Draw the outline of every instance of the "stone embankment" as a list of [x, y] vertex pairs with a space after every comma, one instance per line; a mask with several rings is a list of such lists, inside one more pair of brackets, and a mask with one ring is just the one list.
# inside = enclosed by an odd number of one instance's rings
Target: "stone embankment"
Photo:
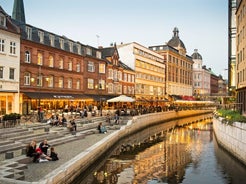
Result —
[[241, 162], [245, 165], [246, 165], [246, 123], [234, 122], [231, 126], [227, 123], [222, 123], [222, 118], [218, 117], [220, 118], [213, 118], [213, 126], [214, 132], [216, 136], [218, 144], [221, 146], [230, 153]]
[[[172, 111], [149, 114], [133, 117], [126, 123], [121, 123], [120, 127], [112, 130], [109, 125], [109, 130], [107, 134], [99, 134], [95, 132], [89, 135], [85, 132], [86, 127], [90, 126], [91, 123], [95, 125], [89, 127], [96, 129], [97, 122], [89, 122], [85, 125], [78, 127], [81, 131], [76, 137], [66, 136], [63, 130], [58, 131], [64, 137], [58, 139], [66, 140], [71, 138], [71, 141], [65, 142], [61, 145], [57, 144], [56, 149], [61, 157], [59, 161], [51, 163], [52, 162], [36, 164], [30, 163], [22, 165], [17, 161], [12, 163], [9, 159], [1, 168], [6, 170], [2, 174], [10, 173], [13, 171], [17, 171], [12, 174], [23, 176], [16, 180], [9, 174], [9, 178], [0, 175], [0, 182], [7, 183], [23, 184], [32, 183], [53, 184], [68, 183], [72, 183], [77, 176], [95, 162], [99, 157], [105, 153], [114, 145], [121, 140], [132, 135], [141, 130], [152, 127], [156, 127], [154, 131], [160, 131], [159, 125], [164, 123], [167, 130], [179, 126], [195, 122], [197, 119], [191, 120], [194, 115], [200, 120], [210, 118], [213, 110], [188, 110], [184, 111]], [[185, 118], [189, 118], [191, 122], [181, 121]], [[23, 136], [17, 133], [11, 136]], [[53, 131], [49, 132], [53, 134]], [[15, 168], [19, 166], [21, 168]], [[34, 138], [33, 134], [32, 138]]]

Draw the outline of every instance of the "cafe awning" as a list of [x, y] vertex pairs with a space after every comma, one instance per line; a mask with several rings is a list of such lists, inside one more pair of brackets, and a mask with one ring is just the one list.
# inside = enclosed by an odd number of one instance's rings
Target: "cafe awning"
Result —
[[30, 92], [24, 92], [24, 94], [30, 98], [35, 99], [72, 99], [70, 100], [75, 99], [88, 99], [89, 97], [83, 94], [71, 94], [55, 93], [46, 93]]

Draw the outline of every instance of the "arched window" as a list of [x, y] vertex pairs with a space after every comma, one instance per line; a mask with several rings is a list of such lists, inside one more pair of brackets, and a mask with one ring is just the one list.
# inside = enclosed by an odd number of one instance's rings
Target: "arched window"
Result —
[[64, 58], [60, 58], [59, 63], [59, 69], [63, 69], [63, 62], [64, 64], [63, 59]]
[[37, 63], [39, 65], [43, 65], [43, 54], [39, 52], [38, 54], [38, 58]]
[[29, 51], [26, 51], [25, 54], [25, 61], [26, 63], [30, 63], [31, 61], [31, 56]]

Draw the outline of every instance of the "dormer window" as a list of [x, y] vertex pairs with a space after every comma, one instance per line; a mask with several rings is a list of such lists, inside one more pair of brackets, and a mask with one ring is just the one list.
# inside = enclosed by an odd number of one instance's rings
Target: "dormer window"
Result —
[[53, 48], [55, 44], [54, 39], [55, 41], [55, 39], [54, 35], [50, 34], [49, 36], [50, 42], [50, 44]]
[[86, 54], [88, 55], [92, 55], [92, 49], [90, 48], [86, 48]]
[[62, 49], [64, 49], [64, 39], [60, 38], [59, 41], [61, 50]]
[[101, 52], [99, 51], [96, 52], [96, 57], [100, 59], [101, 59]]
[[73, 52], [73, 42], [69, 41], [69, 48], [70, 52]]
[[6, 27], [6, 17], [2, 14], [0, 14], [0, 25]]
[[81, 55], [81, 46], [82, 45], [78, 44], [77, 45], [78, 54]]
[[27, 39], [31, 40], [32, 38], [32, 28], [30, 27], [26, 27], [26, 29]]
[[40, 43], [44, 43], [44, 32], [42, 31], [38, 31], [38, 35], [39, 37]]

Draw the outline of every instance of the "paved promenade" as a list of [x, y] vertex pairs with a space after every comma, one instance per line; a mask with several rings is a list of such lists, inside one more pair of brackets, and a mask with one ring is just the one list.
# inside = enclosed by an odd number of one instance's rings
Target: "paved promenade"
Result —
[[[44, 178], [48, 174], [72, 159], [80, 153], [97, 143], [105, 137], [109, 135], [113, 132], [119, 129], [119, 125], [110, 125], [105, 122], [102, 123], [106, 125], [108, 131], [106, 134], [102, 134], [98, 133], [96, 126], [99, 122], [94, 122], [94, 128], [92, 127], [89, 129], [90, 133], [86, 133], [86, 131], [78, 131], [76, 135], [68, 134], [65, 139], [69, 139], [70, 141], [59, 144], [54, 146], [55, 150], [58, 154], [59, 160], [57, 161], [53, 161], [38, 163], [34, 163], [28, 160], [24, 155], [11, 159], [7, 159], [0, 162], [0, 166], [2, 166], [10, 163], [19, 162], [21, 159], [27, 166], [27, 168], [23, 170], [25, 177], [23, 181], [19, 180], [18, 181], [13, 179], [9, 180], [7, 179], [2, 181], [0, 177], [0, 183], [8, 184], [9, 183], [19, 183], [38, 182]], [[58, 131], [55, 129], [61, 129], [61, 127], [51, 127], [49, 131]], [[49, 143], [49, 138], [48, 142], [52, 147], [52, 143]], [[27, 126], [23, 124], [19, 126]], [[93, 121], [93, 118], [89, 119]], [[36, 127], [38, 123], [35, 123]], [[36, 143], [39, 145], [39, 142]], [[78, 128], [80, 128], [79, 126], [78, 124]], [[65, 127], [62, 129], [66, 129]], [[39, 124], [42, 125], [42, 123]]]

